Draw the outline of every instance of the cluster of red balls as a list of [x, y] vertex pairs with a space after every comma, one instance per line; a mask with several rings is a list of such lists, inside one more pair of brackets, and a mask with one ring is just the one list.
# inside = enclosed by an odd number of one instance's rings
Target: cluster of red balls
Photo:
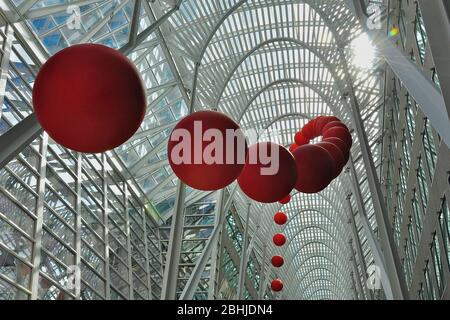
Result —
[[[283, 212], [279, 211], [274, 216], [274, 221], [277, 225], [281, 226], [285, 224], [288, 219], [287, 215]], [[286, 236], [282, 233], [276, 233], [273, 238], [274, 244], [279, 247], [284, 245], [286, 241]], [[274, 267], [279, 268], [284, 265], [284, 260], [283, 256], [279, 255], [275, 255], [271, 258], [271, 262]], [[280, 292], [283, 288], [283, 284], [282, 280], [277, 278], [271, 282], [271, 289], [275, 292]], [[279, 201], [282, 204], [287, 204], [291, 199], [290, 193], [288, 195]]]
[[[319, 116], [306, 124], [294, 137], [295, 143], [291, 145], [289, 149], [292, 153], [297, 161], [297, 181], [295, 188], [299, 191], [305, 193], [316, 193], [321, 191], [327, 187], [335, 178], [339, 176], [343, 168], [349, 159], [352, 142], [352, 137], [346, 125], [341, 122], [338, 118], [331, 116]], [[320, 143], [310, 144], [310, 141], [322, 135], [322, 139]]]

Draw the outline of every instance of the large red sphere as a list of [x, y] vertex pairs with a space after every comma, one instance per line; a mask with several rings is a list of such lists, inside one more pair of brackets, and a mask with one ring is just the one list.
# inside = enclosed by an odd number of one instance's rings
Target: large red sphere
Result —
[[322, 130], [322, 134], [326, 132], [327, 130], [332, 128], [335, 127], [341, 127], [347, 130], [348, 130], [348, 128], [345, 124], [340, 121], [331, 121], [324, 126]]
[[293, 190], [297, 179], [295, 160], [290, 152], [284, 147], [274, 143], [268, 142], [263, 142], [251, 146], [249, 149], [246, 164], [242, 172], [238, 178], [238, 183], [241, 189], [248, 197], [259, 202], [266, 203], [270, 203], [275, 202], [283, 198]]
[[295, 188], [299, 191], [305, 193], [316, 193], [321, 191], [326, 188], [333, 178], [333, 158], [327, 150], [317, 145], [304, 145], [295, 150], [294, 154], [297, 164], [297, 182]]
[[281, 199], [279, 201], [280, 204], [285, 204], [289, 203], [291, 199], [291, 195], [289, 193], [288, 195]]
[[333, 159], [333, 179], [337, 177], [341, 173], [343, 168], [345, 164], [345, 159], [343, 154], [339, 147], [338, 147], [334, 144], [330, 142], [325, 141], [321, 141], [323, 142], [316, 144], [319, 146], [325, 149], [329, 152]]
[[[237, 123], [224, 114], [213, 111], [198, 111], [184, 118], [175, 126], [169, 138], [168, 147], [168, 156], [170, 165], [178, 178], [191, 187], [200, 190], [209, 191], [221, 189], [232, 183], [239, 175], [244, 167], [247, 153], [247, 147], [245, 138]], [[232, 138], [228, 138], [227, 132], [237, 134]]]
[[284, 245], [286, 241], [286, 237], [285, 235], [281, 233], [274, 234], [273, 241], [276, 246], [282, 246]]
[[43, 129], [48, 133], [50, 137], [63, 146], [76, 151], [88, 153], [99, 153], [118, 147], [129, 139], [136, 132], [143, 120], [146, 109], [146, 93], [137, 69], [127, 58], [117, 51], [102, 45], [92, 44], [81, 44], [64, 49], [53, 56], [42, 66], [35, 80], [33, 91], [33, 102], [35, 114]]
[[330, 142], [337, 146], [341, 151], [344, 157], [344, 165], [348, 162], [350, 154], [350, 152], [349, 148], [345, 142], [338, 138], [334, 137], [328, 137], [330, 138], [323, 139], [322, 142]]
[[340, 139], [345, 142], [349, 149], [352, 145], [352, 137], [348, 130], [344, 128], [340, 127], [333, 127], [324, 132], [323, 135], [323, 139], [326, 139], [331, 137], [335, 137]]
[[284, 265], [284, 258], [281, 256], [277, 255], [272, 257], [271, 262], [273, 266], [278, 268]]
[[287, 219], [288, 219], [286, 214], [282, 212], [277, 212], [274, 216], [274, 220], [276, 224], [280, 225], [284, 225], [287, 221]]
[[271, 288], [274, 292], [278, 292], [282, 290], [283, 288], [283, 283], [280, 279], [277, 279], [273, 280], [271, 284]]

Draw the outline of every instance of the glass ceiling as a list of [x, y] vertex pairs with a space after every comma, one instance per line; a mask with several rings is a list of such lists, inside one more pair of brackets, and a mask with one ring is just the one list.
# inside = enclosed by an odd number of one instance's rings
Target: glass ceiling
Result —
[[[350, 64], [355, 55], [352, 44], [362, 32], [355, 18], [343, 1], [331, 0], [167, 0], [145, 1], [75, 0], [6, 0], [12, 10], [9, 14], [29, 30], [37, 44], [41, 44], [50, 55], [70, 45], [85, 42], [99, 43], [121, 50], [135, 63], [143, 78], [148, 92], [148, 110], [143, 124], [132, 140], [109, 154], [123, 162], [124, 174], [137, 182], [164, 220], [170, 217], [175, 197], [176, 178], [168, 165], [166, 149], [167, 138], [177, 121], [188, 113], [191, 103], [195, 110], [216, 109], [233, 117], [245, 129], [268, 129], [260, 135], [260, 140], [270, 140], [287, 146], [292, 142], [294, 134], [310, 119], [319, 115], [337, 115], [352, 129], [353, 125], [348, 96], [350, 85], [354, 87], [376, 166], [380, 165], [381, 92], [381, 74], [376, 60], [370, 69]], [[350, 246], [349, 206], [357, 212], [356, 196], [346, 199], [353, 189], [349, 174], [342, 174], [329, 188], [317, 195], [296, 194], [291, 202], [282, 208], [291, 219], [284, 229], [289, 243], [282, 249], [270, 249], [269, 254], [282, 252], [287, 262], [278, 275], [289, 285], [282, 296], [287, 299], [344, 299], [352, 297], [351, 260], [355, 253]], [[254, 203], [250, 220], [250, 235], [256, 237], [255, 252], [261, 258], [263, 245], [274, 229], [271, 215], [281, 208], [277, 205], [263, 205]], [[355, 135], [352, 153], [365, 208], [371, 226], [376, 234], [377, 228], [360, 153], [360, 148]], [[356, 223], [368, 267], [374, 262], [357, 214]], [[68, 28], [67, 22], [74, 11], [72, 6], [78, 6], [81, 16], [80, 30]], [[242, 193], [238, 193], [235, 200], [243, 218], [248, 200]], [[188, 190], [188, 201], [205, 193]]]

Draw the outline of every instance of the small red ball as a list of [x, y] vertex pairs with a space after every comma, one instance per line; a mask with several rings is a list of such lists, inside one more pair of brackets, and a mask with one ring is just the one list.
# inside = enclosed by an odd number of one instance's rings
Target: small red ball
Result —
[[291, 199], [291, 195], [289, 194], [280, 200], [279, 201], [280, 204], [285, 204], [289, 203]]
[[274, 292], [278, 292], [282, 290], [283, 288], [283, 283], [280, 279], [277, 279], [273, 280], [271, 284], [271, 288]]
[[324, 133], [329, 129], [330, 129], [334, 127], [341, 127], [347, 130], [348, 130], [348, 128], [345, 124], [340, 121], [332, 121], [328, 123], [323, 127], [323, 128], [321, 132]]
[[315, 128], [316, 132], [324, 133], [323, 132], [323, 127], [328, 123], [334, 121], [340, 121], [340, 119], [336, 117], [332, 116], [320, 116], [316, 118]]
[[283, 266], [284, 264], [284, 258], [281, 256], [277, 255], [272, 257], [271, 262], [273, 266], [278, 268]]
[[288, 219], [286, 214], [282, 212], [277, 212], [274, 216], [274, 220], [276, 224], [280, 225], [284, 225], [287, 221], [287, 219]]
[[348, 148], [351, 148], [352, 144], [352, 137], [348, 130], [344, 128], [340, 127], [333, 127], [324, 132], [323, 135], [323, 139], [326, 139], [331, 137], [335, 137], [340, 139], [345, 142]]
[[[247, 147], [244, 134], [240, 130], [239, 125], [226, 115], [215, 111], [198, 111], [182, 119], [174, 128], [169, 138], [168, 147], [168, 153], [169, 163], [177, 177], [192, 188], [205, 191], [211, 191], [221, 189], [232, 183], [241, 173], [244, 166], [247, 153]], [[221, 138], [217, 137], [211, 139], [207, 138], [208, 132], [217, 134]], [[235, 137], [231, 139], [227, 137], [227, 132], [235, 133]]]
[[305, 137], [302, 133], [301, 131], [300, 131], [295, 134], [294, 139], [296, 145], [299, 146], [307, 144], [309, 144], [310, 140]]
[[321, 191], [326, 188], [333, 178], [333, 159], [329, 152], [323, 148], [317, 145], [304, 145], [295, 150], [294, 154], [297, 164], [297, 182], [295, 188], [299, 191], [305, 193], [316, 193]]
[[304, 137], [308, 140], [311, 140], [317, 137], [320, 133], [321, 132], [317, 132], [315, 128], [315, 119], [314, 119], [310, 121], [302, 128], [301, 132]]
[[[241, 189], [248, 197], [259, 202], [266, 203], [272, 203], [278, 201], [291, 192], [295, 185], [297, 179], [296, 168], [296, 164], [292, 154], [288, 150], [282, 146], [271, 142], [263, 142], [251, 146], [249, 149], [246, 164], [242, 172], [238, 178], [238, 183]], [[266, 164], [268, 160], [266, 159], [270, 159], [270, 163]]]
[[290, 145], [289, 150], [292, 154], [295, 150], [296, 149], [300, 146], [294, 143]]
[[329, 152], [333, 159], [333, 179], [337, 177], [341, 173], [343, 168], [345, 164], [345, 161], [344, 156], [341, 150], [334, 144], [330, 142], [325, 141], [321, 141], [323, 142], [316, 144], [319, 146], [325, 149]]
[[94, 44], [80, 44], [63, 49], [51, 57], [41, 68], [36, 78], [33, 89], [33, 105], [36, 116], [42, 127], [53, 140], [65, 147], [77, 151], [87, 153], [98, 153], [113, 149], [121, 145], [134, 135], [144, 119], [147, 103], [146, 92], [138, 71], [130, 61], [118, 51], [102, 45]]
[[285, 235], [281, 233], [274, 234], [273, 241], [276, 246], [283, 246], [286, 242], [286, 237]]

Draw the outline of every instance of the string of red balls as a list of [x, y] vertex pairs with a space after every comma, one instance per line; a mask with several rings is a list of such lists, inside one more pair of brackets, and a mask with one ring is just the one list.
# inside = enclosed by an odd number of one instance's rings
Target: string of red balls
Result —
[[[245, 143], [243, 163], [238, 161], [239, 154], [238, 143], [239, 138], [245, 139], [237, 123], [226, 115], [215, 111], [199, 111], [185, 117], [173, 129], [168, 141], [168, 157], [170, 166], [179, 179], [192, 188], [207, 191], [223, 189], [237, 179], [240, 188], [250, 198], [261, 203], [288, 203], [291, 198], [290, 193], [294, 189], [304, 193], [317, 193], [326, 188], [342, 171], [349, 159], [352, 137], [347, 127], [336, 117], [320, 116], [307, 123], [294, 137], [295, 143], [287, 149], [280, 145], [270, 142], [260, 142], [249, 147]], [[41, 67], [33, 87], [33, 106], [38, 121], [51, 138], [65, 147], [78, 152], [91, 153], [105, 152], [121, 145], [134, 135], [143, 122], [147, 104], [144, 85], [136, 68], [129, 60], [117, 51], [101, 45], [83, 44], [67, 48], [54, 55]], [[202, 137], [211, 129], [223, 137], [227, 136], [227, 129], [238, 132], [232, 143], [233, 158], [231, 162], [210, 161], [204, 158], [205, 151], [211, 149], [212, 139], [202, 139], [199, 144], [193, 138], [199, 130]], [[275, 152], [279, 155], [279, 166], [274, 174], [263, 174], [267, 164], [261, 157], [261, 148]], [[228, 160], [230, 148], [227, 141], [221, 148], [210, 153], [213, 158], [220, 154]], [[286, 235], [278, 233], [272, 238], [275, 246], [283, 246], [286, 242]], [[274, 217], [275, 224], [282, 225], [287, 222], [287, 215], [278, 211]], [[284, 264], [284, 258], [278, 255], [271, 258], [272, 266], [279, 268]], [[281, 291], [284, 283], [279, 279], [274, 279], [271, 286], [273, 291]], [[322, 141], [313, 145], [309, 142], [322, 135]], [[248, 154], [257, 154], [256, 162], [249, 161]], [[187, 150], [180, 149], [180, 144], [187, 146]]]
[[[294, 137], [295, 142], [290, 146], [289, 150], [294, 156], [297, 161], [297, 176], [296, 189], [305, 193], [315, 193], [324, 189], [342, 172], [343, 168], [349, 159], [352, 142], [352, 137], [347, 127], [337, 117], [332, 117], [320, 116], [307, 123]], [[283, 212], [279, 211], [274, 216], [274, 222], [278, 225], [283, 226], [287, 221], [287, 215]], [[273, 238], [273, 243], [279, 247], [284, 245], [286, 241], [286, 236], [282, 233], [276, 233]], [[277, 292], [281, 291], [284, 286], [282, 279], [277, 278], [272, 280], [271, 285], [272, 291]], [[280, 255], [274, 255], [271, 259], [271, 263], [276, 268], [281, 268], [284, 264], [284, 258]], [[291, 196], [289, 194], [278, 201], [283, 205], [289, 203]], [[310, 145], [310, 141], [322, 135], [322, 142]]]

